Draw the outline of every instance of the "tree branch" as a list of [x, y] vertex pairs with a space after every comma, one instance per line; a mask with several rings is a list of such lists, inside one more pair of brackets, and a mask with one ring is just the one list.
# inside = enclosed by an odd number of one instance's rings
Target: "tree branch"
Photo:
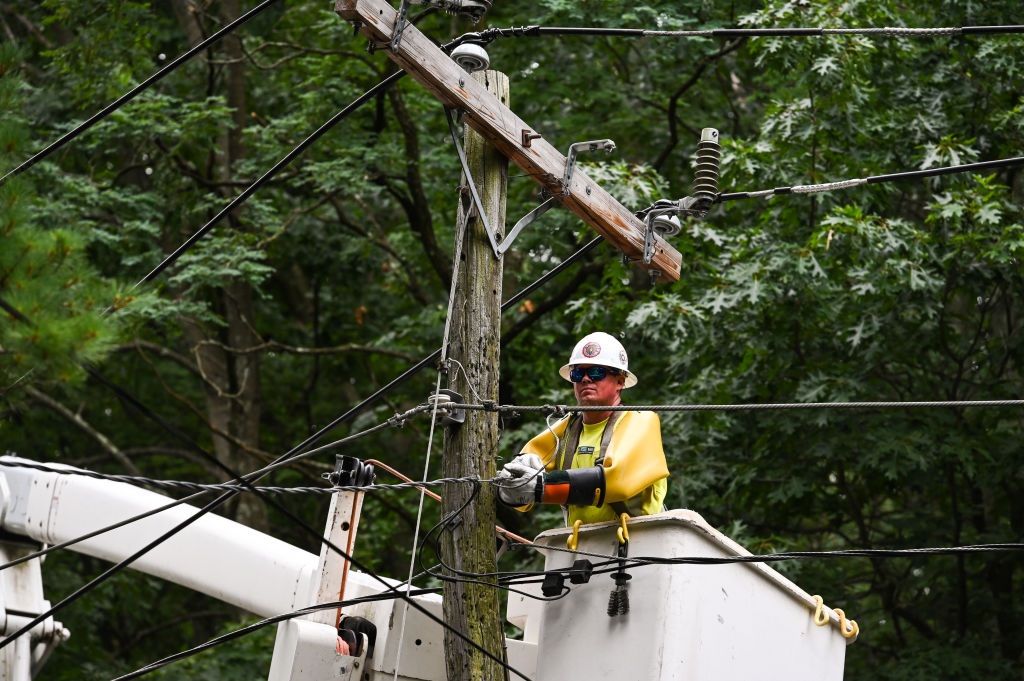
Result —
[[[706, 68], [712, 62], [736, 50], [745, 42], [746, 38], [740, 38], [726, 44], [716, 53], [704, 55], [698, 60], [696, 68], [689, 78], [677, 88], [670, 98], [668, 108], [669, 142], [651, 165], [655, 170], [659, 170], [679, 142], [679, 135], [678, 128], [679, 124], [677, 113], [679, 100], [683, 94], [696, 84]], [[683, 127], [690, 128], [684, 122]]]
[[48, 407], [79, 428], [93, 439], [131, 474], [137, 476], [142, 476], [142, 473], [116, 445], [103, 434], [94, 428], [79, 415], [66, 407], [53, 398], [32, 386], [27, 384], [24, 389], [35, 400]]

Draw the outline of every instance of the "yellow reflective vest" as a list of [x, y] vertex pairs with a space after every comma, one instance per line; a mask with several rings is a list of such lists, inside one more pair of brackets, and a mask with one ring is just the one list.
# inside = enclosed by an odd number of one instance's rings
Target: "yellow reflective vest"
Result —
[[[615, 423], [610, 443], [602, 461], [605, 478], [605, 498], [602, 507], [584, 506], [568, 506], [567, 524], [572, 525], [578, 519], [588, 523], [617, 519], [617, 514], [610, 504], [617, 502], [625, 502], [633, 516], [661, 512], [667, 486], [668, 469], [662, 445], [659, 417], [655, 412], [624, 411]], [[522, 453], [537, 454], [545, 463], [548, 471], [561, 469], [565, 455], [566, 435], [570, 417], [566, 417], [529, 441], [522, 449]], [[572, 469], [590, 466], [600, 454], [595, 452], [589, 456], [577, 454], [573, 457]], [[518, 509], [526, 512], [532, 508], [532, 504]]]

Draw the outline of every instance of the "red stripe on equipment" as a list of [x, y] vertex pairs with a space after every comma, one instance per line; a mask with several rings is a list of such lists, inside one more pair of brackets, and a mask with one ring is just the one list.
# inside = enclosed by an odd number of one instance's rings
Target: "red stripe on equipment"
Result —
[[570, 486], [567, 482], [563, 484], [553, 484], [545, 485], [542, 501], [544, 503], [549, 503], [566, 504], [568, 500]]

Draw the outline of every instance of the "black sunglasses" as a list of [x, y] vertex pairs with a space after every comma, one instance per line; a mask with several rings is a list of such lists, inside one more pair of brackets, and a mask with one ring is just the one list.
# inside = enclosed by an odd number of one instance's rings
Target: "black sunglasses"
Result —
[[572, 368], [569, 373], [570, 380], [574, 383], [581, 382], [585, 376], [590, 378], [594, 383], [603, 380], [607, 375], [617, 376], [622, 374], [621, 370], [600, 366], [591, 366], [584, 368]]

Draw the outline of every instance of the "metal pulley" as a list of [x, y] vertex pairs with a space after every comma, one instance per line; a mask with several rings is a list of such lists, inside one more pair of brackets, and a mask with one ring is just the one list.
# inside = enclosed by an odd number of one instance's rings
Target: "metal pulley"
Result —
[[336, 456], [335, 471], [329, 474], [325, 474], [326, 479], [335, 487], [362, 487], [373, 484], [376, 478], [374, 467], [355, 457], [340, 454]]

